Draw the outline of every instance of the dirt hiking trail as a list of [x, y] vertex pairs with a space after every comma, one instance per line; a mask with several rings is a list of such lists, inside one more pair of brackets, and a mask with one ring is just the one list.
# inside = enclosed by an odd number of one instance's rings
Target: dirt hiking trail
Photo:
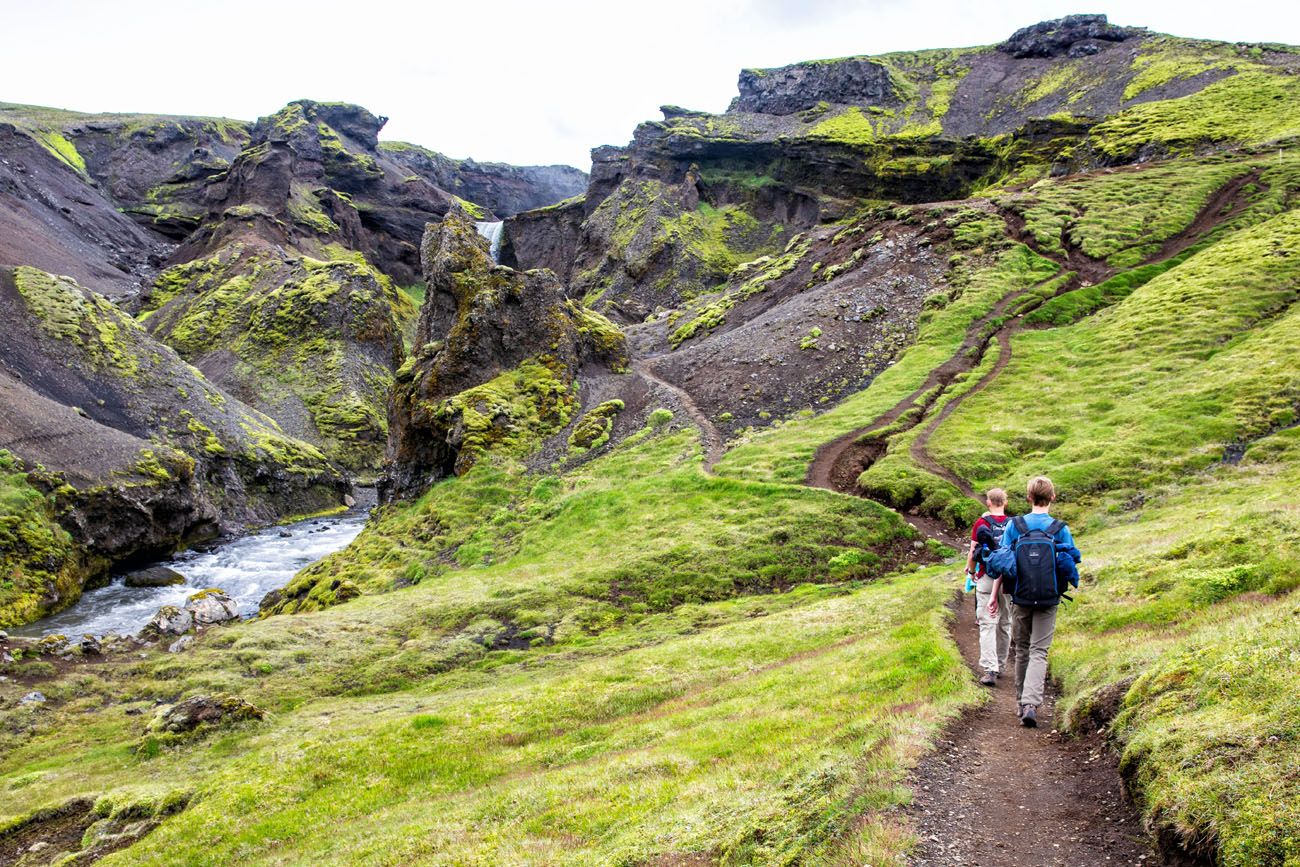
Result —
[[[1018, 724], [1012, 674], [1005, 674], [990, 692], [991, 700], [955, 721], [913, 772], [914, 803], [908, 808], [921, 845], [909, 863], [926, 867], [1099, 867], [1103, 865], [1162, 865], [1123, 789], [1115, 755], [1096, 732], [1076, 739], [1058, 732], [1054, 689], [1049, 685], [1046, 702], [1038, 710], [1039, 728], [1027, 730]], [[961, 594], [951, 632], [973, 674], [978, 669], [978, 642], [974, 594]]]

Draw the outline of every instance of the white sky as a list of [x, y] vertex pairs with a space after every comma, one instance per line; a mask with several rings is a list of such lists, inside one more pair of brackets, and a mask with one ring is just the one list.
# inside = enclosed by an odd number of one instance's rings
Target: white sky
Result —
[[1108, 12], [1112, 22], [1196, 37], [1300, 44], [1300, 2], [1129, 0], [1106, 8], [1089, 2], [846, 0], [516, 0], [404, 3], [397, 0], [215, 0], [0, 0], [0, 100], [92, 111], [131, 111], [257, 118], [297, 98], [352, 101], [391, 118], [381, 137], [412, 141], [451, 155], [524, 164], [564, 162], [588, 169], [591, 146], [627, 143], [637, 122], [657, 117], [661, 103], [721, 112], [732, 99], [739, 68], [884, 51], [995, 43], [1024, 25], [1078, 11]]

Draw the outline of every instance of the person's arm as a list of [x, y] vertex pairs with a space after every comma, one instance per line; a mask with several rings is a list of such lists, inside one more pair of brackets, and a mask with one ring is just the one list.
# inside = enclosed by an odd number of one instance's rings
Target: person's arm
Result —
[[998, 615], [999, 605], [998, 601], [1003, 581], [1002, 577], [998, 576], [994, 581], [990, 598], [987, 608], [990, 616], [995, 617]]

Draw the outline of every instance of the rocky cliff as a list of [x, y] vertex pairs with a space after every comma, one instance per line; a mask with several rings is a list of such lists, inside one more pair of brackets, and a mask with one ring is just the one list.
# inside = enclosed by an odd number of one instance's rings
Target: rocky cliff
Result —
[[662, 120], [641, 124], [628, 147], [593, 150], [592, 180], [580, 204], [519, 214], [506, 223], [503, 260], [520, 267], [548, 266], [572, 281], [572, 291], [623, 321], [635, 321], [723, 283], [738, 264], [782, 249], [795, 232], [846, 216], [864, 199], [919, 203], [961, 199], [979, 187], [1030, 182], [1050, 174], [1225, 147], [1261, 145], [1296, 133], [1293, 115], [1283, 108], [1300, 97], [1297, 56], [1287, 47], [1194, 41], [1109, 24], [1103, 16], [1073, 16], [1023, 29], [999, 46], [912, 52], [811, 62], [741, 72], [738, 96], [721, 116], [665, 106]]
[[500, 163], [454, 159], [416, 145], [402, 142], [380, 142], [380, 150], [413, 173], [469, 202], [486, 209], [479, 215], [494, 214], [501, 219], [523, 211], [548, 206], [581, 193], [587, 188], [587, 173], [573, 167], [561, 165], [539, 166], [516, 166]]
[[[297, 514], [339, 507], [351, 484], [315, 447], [284, 435], [275, 422], [224, 393], [104, 298], [67, 279], [26, 267], [0, 269], [0, 319], [6, 338], [0, 350], [0, 448], [7, 456], [9, 473], [25, 474], [21, 484], [48, 497], [49, 545], [62, 538], [63, 543], [38, 557], [31, 533], [23, 544], [4, 549], [5, 570], [13, 584], [0, 597], [0, 623], [22, 622], [74, 602], [84, 582], [99, 577], [108, 563], [168, 553], [178, 545]], [[14, 565], [11, 557], [33, 558], [45, 564], [40, 571]]]

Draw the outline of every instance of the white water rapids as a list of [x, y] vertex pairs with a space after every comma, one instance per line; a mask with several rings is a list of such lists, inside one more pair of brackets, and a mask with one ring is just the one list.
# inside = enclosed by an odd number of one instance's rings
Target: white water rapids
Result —
[[162, 605], [183, 605], [187, 597], [205, 588], [221, 588], [237, 602], [242, 616], [254, 615], [264, 594], [286, 585], [297, 571], [350, 543], [365, 525], [368, 509], [356, 508], [350, 512], [332, 517], [310, 519], [281, 527], [274, 527], [218, 544], [206, 550], [182, 552], [162, 564], [184, 575], [187, 583], [163, 587], [126, 587], [116, 574], [109, 585], [85, 592], [78, 602], [63, 611], [9, 632], [32, 637], [61, 633], [75, 640], [84, 634], [102, 636], [111, 633], [126, 635], [139, 632]]
[[482, 221], [474, 223], [478, 232], [489, 241], [490, 249], [490, 255], [494, 263], [499, 263], [499, 256], [503, 225], [503, 221]]

